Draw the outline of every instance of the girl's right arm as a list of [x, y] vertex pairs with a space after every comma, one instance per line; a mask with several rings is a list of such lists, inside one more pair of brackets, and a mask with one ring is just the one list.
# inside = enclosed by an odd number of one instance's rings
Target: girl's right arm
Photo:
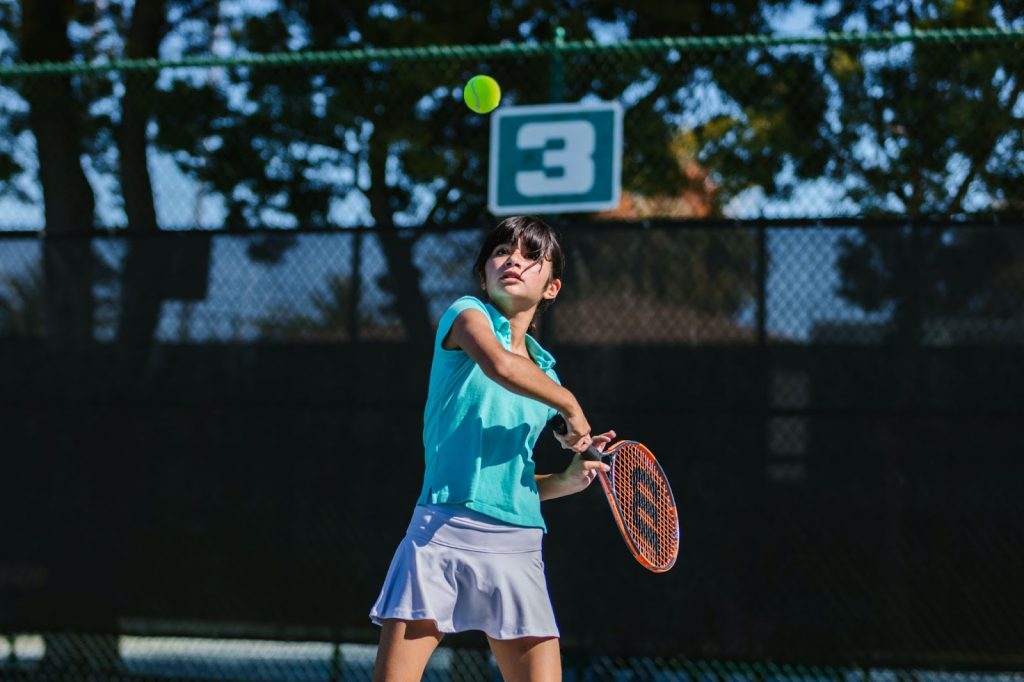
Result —
[[579, 451], [585, 450], [590, 441], [590, 427], [577, 400], [572, 393], [547, 376], [532, 360], [506, 350], [495, 336], [490, 320], [480, 310], [468, 309], [459, 314], [454, 321], [447, 337], [443, 342], [445, 347], [452, 345], [463, 350], [478, 364], [485, 375], [506, 389], [544, 403], [558, 411], [567, 422], [568, 428], [564, 441], [571, 449]]

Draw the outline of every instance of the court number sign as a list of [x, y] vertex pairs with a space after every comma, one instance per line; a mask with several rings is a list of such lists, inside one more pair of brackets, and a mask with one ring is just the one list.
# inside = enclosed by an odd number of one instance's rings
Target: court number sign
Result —
[[622, 108], [617, 102], [585, 103], [511, 107], [500, 108], [492, 114], [488, 198], [489, 210], [496, 215], [509, 215], [519, 213], [558, 213], [608, 210], [617, 207], [620, 197], [622, 133]]

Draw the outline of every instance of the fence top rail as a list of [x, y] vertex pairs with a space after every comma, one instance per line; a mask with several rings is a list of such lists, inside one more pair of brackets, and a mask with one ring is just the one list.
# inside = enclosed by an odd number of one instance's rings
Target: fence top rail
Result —
[[[860, 216], [846, 216], [822, 218], [675, 219], [601, 220], [582, 218], [563, 219], [549, 216], [549, 222], [562, 231], [585, 230], [591, 233], [595, 230], [746, 230], [862, 229], [867, 230], [912, 228], [919, 229], [1024, 229], [1024, 214], [987, 214], [906, 216], [902, 215], [870, 217]], [[340, 226], [305, 228], [251, 227], [239, 229], [181, 227], [150, 232], [129, 231], [124, 227], [95, 228], [82, 232], [56, 233], [41, 229], [0, 229], [0, 242], [31, 239], [36, 240], [48, 239], [73, 241], [106, 238], [140, 240], [151, 239], [202, 238], [245, 238], [260, 235], [286, 238], [298, 235], [346, 235], [392, 231], [410, 235], [420, 233], [443, 233], [486, 229], [484, 224], [454, 224], [432, 223], [423, 225], [386, 228], [370, 226]]]
[[470, 59], [561, 54], [638, 54], [671, 51], [712, 51], [789, 46], [881, 46], [903, 43], [929, 44], [1008, 43], [1024, 43], [1024, 30], [993, 27], [981, 28], [916, 30], [894, 32], [851, 32], [788, 36], [758, 35], [668, 37], [630, 40], [604, 44], [590, 40], [566, 41], [559, 30], [552, 42], [504, 43], [496, 45], [429, 46], [402, 48], [380, 48], [322, 51], [299, 51], [286, 53], [249, 54], [232, 57], [203, 56], [173, 60], [143, 59], [124, 59], [99, 62], [43, 62], [0, 65], [0, 80], [27, 76], [100, 74], [107, 72], [146, 72], [178, 68], [316, 66], [354, 64], [373, 62], [428, 61], [440, 59]]

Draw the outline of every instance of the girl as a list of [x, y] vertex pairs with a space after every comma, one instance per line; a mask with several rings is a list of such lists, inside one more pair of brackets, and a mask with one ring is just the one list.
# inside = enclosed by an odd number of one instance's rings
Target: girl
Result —
[[[540, 543], [546, 530], [539, 502], [582, 491], [606, 465], [580, 457], [590, 444], [602, 450], [615, 435], [612, 431], [594, 437], [577, 399], [557, 381], [554, 358], [528, 333], [536, 312], [551, 303], [560, 292], [564, 258], [556, 233], [538, 217], [506, 218], [486, 236], [473, 269], [484, 299], [467, 296], [456, 300], [441, 317], [436, 334], [424, 420], [425, 480], [406, 535], [398, 547], [370, 618], [382, 627], [373, 680], [378, 681], [419, 680], [443, 633], [483, 629], [505, 680], [561, 680], [558, 632], [544, 577]], [[560, 474], [536, 475], [531, 453], [542, 429], [558, 413], [565, 419], [569, 431], [556, 439], [576, 453], [570, 465]]]

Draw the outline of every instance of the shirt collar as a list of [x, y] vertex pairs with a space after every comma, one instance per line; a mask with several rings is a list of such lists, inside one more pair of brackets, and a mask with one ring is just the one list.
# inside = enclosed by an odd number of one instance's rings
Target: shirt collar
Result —
[[489, 313], [493, 327], [498, 334], [505, 340], [506, 344], [511, 344], [511, 329], [510, 322], [494, 305], [489, 302], [485, 302], [485, 306]]
[[[547, 351], [530, 335], [526, 333], [525, 340], [527, 350], [537, 365], [543, 370], [550, 370], [555, 364], [555, 358]], [[491, 302], [485, 302], [494, 329], [507, 345], [511, 345], [511, 327], [510, 322]]]
[[550, 370], [555, 364], [555, 358], [547, 351], [531, 336], [528, 333], [525, 338], [527, 348], [537, 365], [543, 370]]

